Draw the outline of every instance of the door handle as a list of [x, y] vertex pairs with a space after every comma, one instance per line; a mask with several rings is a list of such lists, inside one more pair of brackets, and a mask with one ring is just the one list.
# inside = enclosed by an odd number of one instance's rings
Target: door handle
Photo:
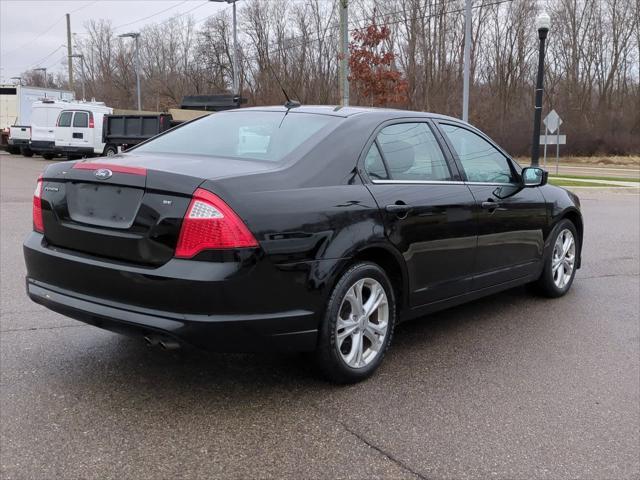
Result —
[[385, 209], [387, 212], [396, 214], [397, 215], [405, 215], [411, 210], [411, 206], [403, 203], [397, 203], [395, 204], [391, 204], [386, 206]]
[[488, 200], [481, 203], [481, 207], [484, 209], [493, 210], [497, 209], [500, 205], [500, 203], [495, 201], [491, 199], [488, 199]]

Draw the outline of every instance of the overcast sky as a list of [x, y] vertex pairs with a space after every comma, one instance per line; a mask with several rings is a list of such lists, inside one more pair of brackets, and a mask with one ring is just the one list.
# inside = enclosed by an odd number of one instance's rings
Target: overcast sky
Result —
[[104, 19], [111, 20], [114, 26], [129, 24], [115, 32], [123, 32], [140, 29], [147, 24], [159, 22], [178, 14], [193, 10], [191, 14], [197, 19], [208, 16], [223, 8], [232, 8], [225, 3], [213, 3], [205, 0], [29, 0], [0, 0], [0, 82], [5, 83], [11, 78], [30, 68], [45, 67], [52, 73], [61, 70], [61, 65], [66, 59], [66, 51], [63, 47], [56, 51], [62, 44], [66, 45], [66, 28], [65, 13], [71, 13], [71, 30], [75, 33], [85, 33], [84, 23], [91, 19]]

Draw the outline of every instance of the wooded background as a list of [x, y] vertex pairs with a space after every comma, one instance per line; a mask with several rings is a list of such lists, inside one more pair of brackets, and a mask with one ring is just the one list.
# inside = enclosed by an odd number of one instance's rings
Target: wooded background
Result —
[[[544, 115], [554, 107], [564, 120], [563, 131], [569, 137], [564, 152], [574, 154], [640, 154], [640, 0], [548, 0], [552, 25], [547, 42]], [[250, 105], [279, 104], [284, 102], [275, 74], [291, 96], [306, 104], [335, 104], [339, 102], [337, 70], [339, 55], [338, 1], [329, 0], [246, 0], [238, 2], [241, 92]], [[535, 0], [476, 0], [473, 9], [470, 120], [515, 155], [526, 155], [530, 150], [538, 43], [535, 20], [540, 8]], [[389, 69], [397, 71], [406, 82], [403, 97], [389, 106], [461, 116], [462, 68], [464, 37], [464, 0], [349, 0], [349, 28], [352, 33], [373, 23], [389, 28], [389, 35], [377, 49], [394, 55]], [[140, 30], [143, 109], [160, 111], [179, 105], [183, 95], [224, 93], [231, 88], [232, 30], [230, 8], [212, 16], [200, 17], [195, 7], [164, 22], [148, 25]], [[116, 36], [138, 27], [95, 20], [85, 24], [86, 33], [74, 35], [74, 52], [86, 56], [86, 96], [119, 108], [135, 108], [135, 80], [133, 42]], [[39, 72], [24, 72], [26, 83], [40, 85], [45, 81]], [[82, 74], [79, 61], [74, 61], [75, 90], [79, 99]], [[352, 104], [369, 105], [372, 99], [359, 95], [352, 83]], [[66, 77], [62, 74], [47, 80], [64, 88]]]

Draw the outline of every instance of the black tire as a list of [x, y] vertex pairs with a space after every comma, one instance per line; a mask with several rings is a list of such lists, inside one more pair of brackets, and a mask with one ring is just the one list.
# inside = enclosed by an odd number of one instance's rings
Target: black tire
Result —
[[16, 155], [20, 154], [20, 148], [13, 146], [9, 146], [8, 148], [7, 146], [7, 151], [12, 155]]
[[[341, 277], [335, 286], [328, 302], [319, 335], [318, 348], [315, 353], [316, 363], [322, 374], [332, 382], [343, 384], [359, 382], [371, 376], [381, 363], [391, 342], [396, 321], [396, 306], [393, 288], [385, 272], [376, 264], [369, 262], [359, 262], [348, 269]], [[347, 292], [361, 279], [373, 279], [382, 287], [386, 296], [388, 308], [387, 330], [383, 341], [376, 354], [368, 364], [358, 368], [354, 368], [348, 365], [342, 357], [336, 345], [337, 339], [337, 320]]]
[[52, 160], [54, 157], [54, 155], [52, 154], [44, 154], [42, 155], [43, 159], [48, 160]]
[[27, 147], [23, 147], [22, 149], [21, 147], [21, 154], [25, 157], [29, 157], [27, 158], [33, 157], [34, 153], [31, 149]]
[[[578, 254], [581, 240], [578, 235], [575, 225], [569, 219], [562, 219], [555, 227], [550, 237], [550, 241], [546, 248], [544, 259], [544, 269], [539, 279], [535, 282], [535, 286], [540, 294], [550, 298], [557, 298], [566, 294], [570, 289], [574, 279], [577, 268]], [[554, 252], [554, 248], [559, 236], [566, 230], [570, 231], [573, 236], [575, 247], [575, 252], [573, 262], [573, 268], [569, 277], [565, 284], [559, 287], [554, 280], [555, 275], [553, 270]]]
[[117, 147], [113, 145], [107, 145], [104, 150], [103, 155], [104, 156], [112, 156], [117, 154], [118, 152]]

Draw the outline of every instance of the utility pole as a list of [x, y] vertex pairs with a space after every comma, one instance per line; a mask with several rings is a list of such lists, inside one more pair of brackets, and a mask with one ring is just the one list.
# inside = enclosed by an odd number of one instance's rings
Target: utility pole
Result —
[[349, 59], [348, 42], [349, 38], [348, 27], [348, 0], [339, 0], [340, 16], [340, 27], [341, 49], [341, 57], [339, 75], [339, 79], [341, 95], [341, 106], [349, 106], [349, 90], [348, 65]]
[[470, 68], [471, 54], [471, 34], [472, 12], [472, 0], [466, 0], [465, 17], [465, 35], [464, 54], [463, 77], [463, 101], [462, 120], [468, 123], [469, 101]]
[[68, 13], [66, 14], [67, 36], [68, 63], [68, 76], [69, 90], [74, 91], [73, 72], [72, 47], [71, 39], [71, 35], [70, 14]]

